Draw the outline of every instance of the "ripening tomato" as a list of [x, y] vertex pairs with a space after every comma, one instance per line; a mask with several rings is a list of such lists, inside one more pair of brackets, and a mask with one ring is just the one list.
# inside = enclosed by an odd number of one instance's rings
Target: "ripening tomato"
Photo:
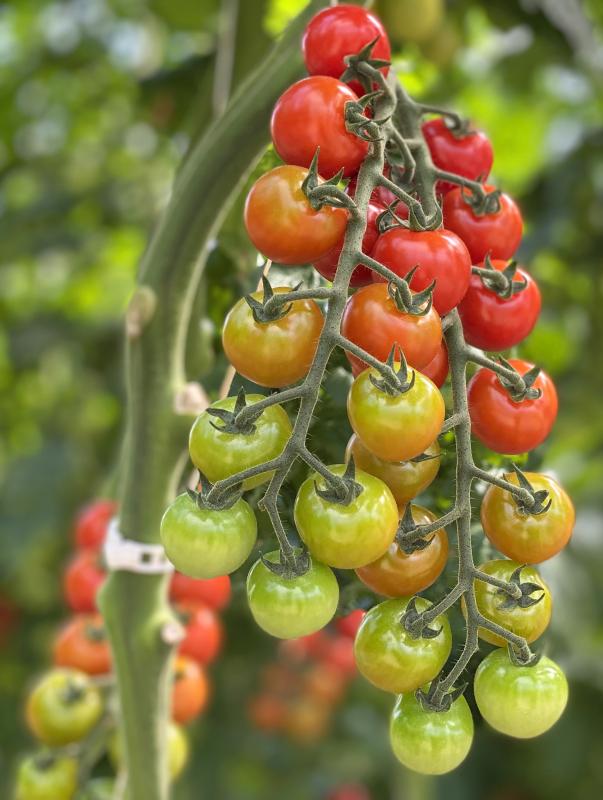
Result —
[[109, 523], [117, 511], [117, 503], [110, 500], [97, 500], [87, 505], [81, 509], [76, 518], [74, 536], [76, 547], [80, 549], [92, 549], [99, 550], [104, 543]]
[[195, 660], [178, 654], [175, 661], [174, 668], [172, 695], [172, 716], [175, 723], [182, 724], [187, 724], [199, 716], [206, 706], [209, 698], [209, 687], [207, 679], [203, 670]]
[[96, 611], [96, 601], [97, 593], [104, 582], [106, 574], [100, 563], [98, 554], [91, 550], [83, 550], [76, 553], [65, 569], [63, 577], [63, 588], [66, 601], [71, 610], [78, 613], [91, 613]]
[[56, 666], [74, 668], [91, 675], [101, 675], [111, 672], [111, 652], [101, 615], [81, 615], [73, 617], [61, 630], [54, 641], [53, 650], [54, 662]]
[[73, 758], [55, 756], [43, 752], [39, 754], [23, 759], [18, 766], [15, 790], [15, 800], [71, 800], [75, 797], [78, 786], [78, 761]]
[[357, 674], [354, 650], [354, 639], [348, 636], [331, 636], [328, 640], [325, 651], [321, 657], [322, 661], [340, 672], [346, 678], [352, 678]]
[[442, 340], [439, 351], [433, 359], [420, 370], [440, 389], [447, 379], [449, 371], [449, 364], [447, 348], [445, 342]]
[[[360, 580], [374, 592], [390, 597], [412, 596], [422, 591], [435, 582], [442, 572], [446, 564], [448, 556], [448, 538], [444, 528], [429, 536], [431, 540], [427, 547], [408, 553], [404, 552], [395, 541], [382, 556], [372, 563], [357, 569], [356, 573]], [[412, 515], [416, 525], [427, 524], [436, 521], [436, 515], [422, 506], [412, 505]]]
[[210, 579], [201, 580], [188, 577], [176, 571], [171, 578], [169, 595], [173, 602], [186, 602], [202, 603], [217, 611], [224, 609], [229, 603], [231, 595], [231, 584], [229, 576], [225, 575]]
[[384, 461], [406, 461], [424, 452], [438, 437], [444, 420], [445, 408], [444, 401], [438, 388], [418, 370], [414, 371], [414, 385], [403, 394], [391, 395], [377, 388], [371, 381], [371, 376], [379, 378], [378, 370], [370, 369], [363, 372], [356, 378], [348, 394], [347, 409], [352, 428], [367, 449]]
[[472, 744], [474, 730], [473, 719], [466, 699], [462, 696], [453, 701], [448, 711], [425, 711], [413, 693], [401, 695], [397, 700], [390, 719], [390, 742], [396, 758], [406, 767], [422, 774], [431, 775], [441, 775], [452, 771], [462, 763], [468, 754]]
[[313, 209], [302, 188], [303, 183], [308, 174], [308, 169], [292, 165], [283, 165], [270, 170], [258, 179], [251, 188], [247, 196], [244, 213], [245, 226], [252, 243], [266, 257], [280, 264], [302, 264], [314, 262], [335, 247], [344, 235], [348, 218], [348, 211], [326, 205], [319, 210]]
[[[443, 205], [444, 225], [450, 230], [455, 232], [464, 242], [470, 254], [472, 262], [476, 264], [484, 260], [487, 254], [492, 259], [510, 260], [520, 245], [523, 229], [523, 220], [519, 208], [510, 196], [504, 193], [500, 193], [500, 210], [492, 214], [476, 215], [464, 197], [462, 188], [458, 187], [445, 194]], [[495, 186], [488, 185], [484, 187], [488, 193], [495, 191]]]
[[288, 88], [277, 101], [271, 119], [271, 134], [275, 149], [286, 164], [309, 167], [319, 147], [318, 173], [328, 180], [342, 169], [347, 177], [357, 172], [368, 151], [368, 143], [346, 129], [345, 108], [349, 102], [357, 102], [358, 97], [348, 85], [332, 77], [316, 75], [300, 80]]
[[[216, 429], [214, 422], [220, 428], [220, 421], [206, 411], [197, 418], [191, 429], [189, 440], [189, 452], [193, 464], [213, 483], [277, 457], [281, 454], [291, 434], [292, 426], [286, 411], [280, 405], [276, 404], [265, 409], [254, 423], [254, 430], [249, 433], [230, 433]], [[244, 488], [248, 490], [269, 480], [272, 476], [273, 472], [266, 472], [244, 481]], [[210, 405], [212, 409], [224, 409], [232, 412], [235, 407], [236, 399], [233, 395]], [[248, 394], [245, 401], [249, 405], [264, 399], [264, 395], [256, 394]]]
[[[355, 639], [355, 653], [358, 670], [367, 680], [380, 689], [397, 694], [413, 691], [435, 678], [450, 655], [452, 644], [450, 625], [445, 615], [438, 616], [430, 627], [440, 633], [433, 638], [413, 637], [402, 626], [401, 621], [411, 598], [397, 598], [382, 602], [368, 611]], [[420, 596], [416, 601], [416, 609], [420, 613], [428, 609], [431, 604]]]
[[[485, 182], [490, 172], [494, 156], [492, 146], [484, 132], [475, 129], [465, 134], [456, 134], [447, 124], [445, 118], [438, 117], [424, 123], [421, 128], [435, 166], [444, 171], [451, 172], [474, 181]], [[437, 191], [443, 194], [455, 188], [456, 184], [444, 181], [437, 181]]]
[[[259, 559], [250, 570], [247, 580], [247, 593], [250, 610], [258, 626], [273, 636], [280, 638], [287, 639], [305, 636], [321, 629], [331, 620], [335, 613], [339, 598], [339, 588], [335, 576], [329, 567], [313, 559], [309, 569], [304, 575], [289, 578], [274, 573]], [[278, 551], [274, 551], [264, 556], [265, 560], [279, 563], [280, 555]]]
[[[324, 662], [311, 665], [303, 674], [302, 689], [303, 693], [311, 699], [319, 702], [323, 702], [328, 705], [334, 705], [341, 700], [346, 688], [346, 682], [341, 670], [331, 664]], [[354, 661], [352, 654], [352, 662]]]
[[[532, 564], [544, 561], [552, 557], [565, 547], [571, 536], [575, 520], [575, 511], [571, 499], [562, 487], [552, 478], [546, 475], [528, 472], [524, 474], [535, 491], [546, 491], [548, 496], [543, 505], [551, 504], [546, 512], [534, 515], [521, 510], [512, 494], [499, 487], [490, 486], [483, 499], [481, 509], [481, 520], [484, 531], [489, 540], [501, 553], [521, 563]], [[504, 477], [511, 483], [518, 485], [518, 477], [514, 474], [508, 474]]]
[[[222, 337], [224, 351], [229, 361], [240, 374], [257, 384], [272, 388], [280, 388], [295, 383], [305, 377], [312, 363], [324, 322], [323, 315], [315, 300], [303, 299], [293, 301], [284, 315], [278, 319], [267, 322], [257, 322], [249, 305], [243, 297], [230, 311], [225, 320]], [[291, 292], [290, 287], [276, 287], [273, 293], [282, 294]], [[250, 295], [257, 301], [262, 301], [263, 291], [258, 291]]]
[[558, 665], [546, 656], [542, 656], [536, 664], [531, 666], [517, 666], [512, 663], [506, 648], [492, 651], [478, 667], [474, 682], [475, 699], [480, 712], [484, 718], [495, 730], [516, 738], [531, 738], [543, 734], [556, 723], [564, 711], [568, 697], [568, 684], [564, 673]]
[[[362, 250], [366, 255], [370, 253], [378, 238], [377, 219], [384, 210], [384, 207], [374, 202], [369, 202], [366, 215], [367, 225], [362, 244]], [[342, 238], [333, 249], [321, 258], [314, 262], [313, 266], [323, 277], [330, 281], [334, 280], [339, 260], [344, 243]], [[367, 267], [360, 263], [353, 271], [350, 282], [350, 286], [355, 287], [365, 286], [373, 282], [373, 272]]]
[[[189, 755], [189, 744], [186, 733], [182, 727], [173, 722], [169, 722], [166, 730], [167, 740], [168, 762], [168, 770], [170, 778], [174, 780], [180, 775], [186, 765]], [[123, 745], [121, 732], [117, 731], [109, 738], [108, 747], [109, 758], [114, 767], [118, 770], [121, 768], [123, 761]]]
[[[532, 387], [541, 390], [541, 396], [536, 399], [513, 400], [494, 372], [483, 367], [477, 371], [468, 384], [468, 400], [473, 434], [493, 451], [508, 454], [517, 454], [532, 450], [542, 443], [548, 436], [556, 419], [558, 407], [557, 393], [553, 381], [545, 372], [541, 370]], [[512, 359], [508, 362], [523, 376], [535, 365], [519, 359]]]
[[261, 731], [270, 732], [274, 732], [280, 730], [283, 726], [286, 714], [286, 705], [283, 699], [277, 696], [267, 693], [263, 693], [251, 699], [247, 708], [248, 715], [253, 726]]
[[284, 729], [288, 736], [296, 742], [306, 745], [316, 742], [324, 737], [328, 729], [331, 717], [330, 710], [324, 702], [300, 698], [289, 704], [284, 724]]
[[[442, 332], [440, 316], [434, 308], [421, 315], [406, 313], [398, 309], [386, 283], [374, 283], [358, 290], [348, 299], [342, 320], [341, 331], [345, 337], [381, 361], [385, 362], [395, 343], [401, 347], [410, 366], [420, 369], [431, 361], [437, 354], [441, 346]], [[368, 366], [353, 354], [346, 352], [346, 356], [352, 365], [365, 368]]]
[[257, 536], [257, 522], [253, 510], [243, 499], [239, 499], [231, 507], [218, 510], [200, 507], [186, 492], [176, 498], [163, 515], [160, 528], [160, 536], [168, 558], [180, 572], [195, 578], [212, 578], [233, 572], [246, 561], [254, 547]]
[[86, 737], [99, 720], [103, 712], [103, 701], [99, 690], [91, 681], [89, 676], [79, 670], [62, 668], [50, 671], [40, 679], [27, 699], [26, 708], [26, 717], [29, 728], [38, 739], [50, 747], [58, 747], [79, 741]]
[[[403, 227], [395, 227], [388, 230], [380, 236], [371, 254], [373, 258], [385, 265], [402, 278], [406, 276], [414, 267], [418, 266], [409, 284], [414, 291], [420, 291], [426, 288], [435, 280], [435, 287], [433, 293], [433, 304], [438, 313], [442, 316], [458, 305], [466, 293], [471, 275], [472, 264], [468, 249], [456, 233], [449, 230], [414, 231]], [[386, 280], [375, 273], [373, 278], [377, 282]]]
[[327, 650], [330, 642], [330, 638], [326, 630], [321, 629], [311, 634], [297, 638], [284, 640], [279, 643], [279, 654], [289, 661], [299, 663], [310, 660], [321, 659]]
[[[531, 595], [534, 600], [541, 597], [535, 604], [522, 608], [516, 605], [511, 608], [503, 608], [507, 595], [493, 585], [479, 580], [475, 582], [475, 595], [478, 608], [485, 618], [526, 639], [527, 643], [532, 643], [542, 635], [550, 623], [552, 608], [552, 600], [549, 588], [534, 567], [524, 566], [520, 574], [520, 582], [529, 582], [542, 588]], [[513, 574], [521, 565], [517, 561], [503, 560], [493, 560], [479, 566], [479, 570], [500, 580], [508, 582]], [[479, 628], [479, 637], [492, 644], [502, 647], [506, 646], [506, 639], [483, 628]], [[464, 614], [466, 617], [466, 605], [463, 597], [461, 605]]]
[[[384, 553], [393, 541], [398, 525], [398, 510], [394, 497], [386, 485], [379, 479], [357, 469], [354, 480], [363, 490], [348, 504], [326, 500], [318, 492], [329, 488], [325, 478], [312, 474], [300, 487], [294, 504], [294, 519], [300, 537], [314, 557], [323, 563], [339, 569], [350, 569], [370, 563]], [[346, 469], [345, 464], [328, 467], [334, 475], [342, 476]]]
[[[479, 275], [472, 275], [469, 288], [459, 307], [465, 338], [468, 343], [486, 351], [500, 351], [508, 349], [522, 342], [533, 329], [540, 313], [541, 305], [541, 295], [537, 284], [524, 269], [518, 268], [513, 281], [524, 282], [526, 287], [508, 298], [502, 297], [485, 285]], [[507, 266], [507, 262], [495, 259], [491, 263], [492, 268], [502, 272]], [[487, 265], [482, 263], [478, 265], [483, 268]]]
[[188, 602], [178, 604], [175, 609], [177, 614], [185, 628], [185, 635], [179, 647], [179, 653], [196, 661], [202, 665], [207, 665], [216, 659], [221, 649], [223, 640], [223, 629], [220, 620], [215, 612], [210, 608], [200, 604]]
[[339, 633], [343, 636], [354, 639], [366, 612], [361, 609], [355, 609], [355, 610], [337, 619], [335, 625]]

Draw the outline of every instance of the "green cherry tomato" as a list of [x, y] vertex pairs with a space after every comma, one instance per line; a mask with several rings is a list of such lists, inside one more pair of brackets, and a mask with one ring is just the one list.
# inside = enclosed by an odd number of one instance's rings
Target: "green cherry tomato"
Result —
[[[505, 555], [519, 562], [528, 564], [539, 563], [552, 557], [565, 547], [571, 536], [575, 520], [575, 511], [571, 500], [562, 487], [552, 478], [546, 475], [530, 472], [525, 475], [535, 491], [545, 491], [549, 494], [543, 505], [551, 502], [550, 508], [544, 513], [532, 515], [521, 510], [511, 493], [497, 486], [491, 486], [485, 494], [481, 508], [481, 519], [485, 534], [495, 547]], [[506, 480], [518, 485], [518, 476], [506, 474]]]
[[207, 579], [229, 574], [239, 568], [249, 556], [255, 544], [257, 535], [257, 523], [255, 515], [248, 503], [240, 499], [229, 508], [218, 510], [201, 508], [184, 492], [176, 498], [166, 511], [161, 522], [160, 535], [167, 555], [178, 571], [192, 578]]
[[[506, 598], [497, 587], [482, 581], [475, 581], [475, 593], [478, 610], [489, 620], [524, 638], [529, 644], [539, 638], [549, 625], [552, 612], [552, 600], [550, 590], [535, 568], [526, 565], [520, 572], [520, 582], [531, 582], [543, 588], [541, 592], [535, 591], [531, 596], [535, 599], [542, 595], [541, 600], [532, 605], [523, 608], [517, 605], [506, 609], [501, 607]], [[504, 559], [490, 561], [481, 565], [478, 570], [508, 583], [514, 571], [522, 564]], [[479, 636], [486, 641], [501, 647], [507, 643], [502, 637], [483, 628], [479, 628]], [[464, 614], [467, 615], [464, 597], [461, 606]]]
[[477, 670], [474, 683], [475, 700], [482, 716], [495, 730], [516, 738], [531, 738], [541, 735], [551, 728], [562, 715], [568, 700], [568, 686], [564, 671], [553, 661], [544, 655], [534, 666], [515, 666], [511, 661], [506, 648], [493, 651], [482, 661]]
[[[326, 479], [314, 474], [306, 480], [299, 489], [294, 506], [294, 518], [300, 536], [313, 556], [320, 561], [335, 568], [348, 569], [364, 566], [380, 557], [393, 542], [398, 526], [398, 510], [394, 497], [386, 485], [380, 479], [356, 469], [355, 480], [362, 488], [360, 494], [347, 505], [326, 500], [317, 493], [316, 486], [321, 490], [328, 489]], [[328, 467], [335, 475], [342, 476], [346, 468], [342, 465]]]
[[[322, 629], [333, 617], [337, 608], [339, 597], [339, 588], [335, 576], [329, 567], [314, 560], [306, 573], [298, 577], [289, 578], [276, 575], [261, 560], [257, 560], [250, 571], [247, 580], [247, 595], [251, 612], [258, 626], [273, 636], [284, 639], [295, 638], [308, 635]], [[273, 551], [263, 558], [274, 563], [279, 563], [279, 551]]]
[[412, 692], [400, 696], [395, 704], [390, 721], [390, 742], [395, 756], [407, 768], [426, 775], [441, 775], [453, 770], [461, 764], [468, 754], [472, 744], [474, 728], [471, 712], [463, 695], [454, 701], [448, 711], [437, 712], [424, 710]]
[[98, 722], [103, 712], [103, 702], [99, 690], [85, 673], [72, 669], [55, 669], [45, 675], [34, 688], [27, 701], [26, 708], [26, 718], [32, 733], [45, 744], [56, 747], [79, 741], [84, 738]]
[[[168, 770], [171, 780], [176, 780], [184, 769], [188, 760], [189, 754], [189, 744], [187, 736], [183, 728], [173, 722], [170, 722], [167, 729]], [[121, 767], [123, 759], [123, 751], [122, 736], [119, 731], [115, 731], [109, 740], [108, 745], [108, 750], [110, 761], [117, 770]]]
[[75, 796], [78, 784], [78, 764], [75, 759], [63, 757], [56, 757], [42, 753], [36, 756], [25, 758], [19, 765], [16, 779], [15, 800], [72, 800]]
[[352, 384], [348, 397], [347, 408], [351, 426], [366, 448], [384, 461], [406, 461], [423, 453], [438, 437], [444, 420], [445, 408], [443, 397], [433, 382], [419, 371], [414, 370], [414, 385], [404, 393], [391, 395], [377, 388], [370, 379], [381, 377], [376, 369], [369, 369], [361, 373]]
[[[411, 598], [396, 598], [381, 603], [370, 610], [365, 616], [355, 639], [355, 656], [358, 669], [367, 680], [380, 689], [397, 694], [411, 692], [434, 679], [444, 665], [451, 651], [452, 639], [449, 622], [445, 615], [438, 616], [430, 627], [442, 630], [433, 638], [413, 637], [402, 627], [401, 620]], [[430, 607], [430, 603], [422, 598], [416, 598], [416, 611], [421, 612]]]
[[[258, 419], [254, 422], [254, 430], [250, 433], [229, 433], [216, 429], [213, 425], [221, 426], [220, 420], [205, 412], [198, 417], [191, 430], [189, 440], [189, 452], [194, 465], [213, 483], [279, 456], [282, 452], [292, 431], [290, 420], [283, 408], [277, 404], [265, 409]], [[244, 481], [244, 488], [248, 490], [269, 480], [273, 473], [267, 472]], [[211, 408], [233, 410], [237, 399], [232, 396], [212, 404]], [[247, 405], [251, 405], [263, 399], [263, 395], [251, 394], [246, 396]]]

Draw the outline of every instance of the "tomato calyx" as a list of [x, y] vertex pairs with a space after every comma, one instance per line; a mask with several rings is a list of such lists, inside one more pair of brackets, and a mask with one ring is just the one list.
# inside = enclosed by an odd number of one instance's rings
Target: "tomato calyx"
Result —
[[464, 203], [469, 206], [476, 217], [491, 215], [498, 213], [501, 209], [501, 203], [500, 199], [502, 192], [498, 188], [491, 192], [467, 190], [465, 187], [461, 187], [461, 196]]
[[390, 281], [388, 285], [388, 293], [390, 297], [399, 311], [414, 316], [426, 316], [431, 310], [433, 303], [433, 293], [436, 283], [435, 279], [422, 291], [414, 293], [410, 290], [409, 284], [420, 265], [418, 263], [406, 274], [401, 282], [397, 283]]
[[311, 206], [315, 211], [319, 211], [326, 205], [338, 208], [349, 208], [355, 205], [354, 200], [337, 188], [344, 175], [343, 167], [336, 175], [327, 180], [320, 179], [318, 172], [318, 161], [321, 147], [317, 147], [306, 176], [301, 187]]
[[396, 209], [402, 201], [397, 199], [388, 204], [384, 210], [380, 213], [376, 219], [376, 226], [380, 235], [392, 228], [399, 227], [408, 227], [408, 223], [407, 220], [400, 217], [396, 214]]
[[323, 476], [328, 483], [325, 488], [321, 488], [315, 480], [314, 487], [317, 495], [327, 502], [346, 506], [350, 505], [363, 491], [362, 485], [355, 480], [356, 470], [353, 456], [350, 456], [343, 476], [339, 476], [329, 471]]
[[103, 625], [92, 623], [87, 623], [84, 629], [84, 635], [87, 640], [94, 643], [104, 642], [107, 638], [105, 629]]
[[540, 398], [542, 394], [542, 390], [533, 386], [541, 371], [540, 367], [534, 366], [523, 375], [516, 370], [514, 366], [501, 356], [499, 356], [498, 361], [502, 366], [511, 371], [517, 375], [517, 379], [511, 380], [501, 375], [498, 376], [498, 380], [510, 396], [512, 400], [519, 403], [525, 400], [535, 400]]
[[65, 686], [60, 695], [61, 701], [67, 706], [76, 704], [83, 699], [85, 692], [85, 687], [79, 683], [72, 680], [70, 680]]
[[528, 281], [524, 279], [517, 281], [513, 279], [517, 272], [517, 262], [511, 259], [504, 270], [496, 270], [492, 265], [491, 260], [488, 254], [485, 259], [485, 268], [472, 267], [472, 273], [478, 275], [484, 287], [495, 294], [502, 299], [509, 299], [525, 290], [528, 285]]
[[400, 620], [401, 627], [414, 639], [422, 638], [429, 639], [438, 638], [444, 627], [435, 628], [431, 627], [425, 620], [424, 612], [419, 612], [416, 607], [416, 597], [412, 597], [408, 603], [405, 611]]
[[359, 82], [366, 91], [370, 93], [372, 86], [373, 78], [367, 74], [366, 66], [376, 71], [391, 66], [391, 62], [385, 59], [373, 58], [372, 53], [373, 49], [381, 37], [377, 36], [363, 47], [358, 53], [345, 56], [343, 61], [346, 65], [346, 69], [340, 77], [340, 80], [345, 83], [355, 81]]
[[519, 487], [528, 491], [531, 495], [533, 502], [529, 504], [517, 496], [513, 495], [514, 502], [519, 512], [524, 515], [537, 516], [544, 514], [551, 508], [552, 502], [549, 492], [545, 489], [536, 491], [522, 470], [514, 464], [511, 464], [518, 481]]
[[[528, 608], [542, 601], [545, 595], [545, 591], [542, 585], [529, 581], [521, 582], [521, 573], [526, 565], [520, 565], [512, 574], [509, 579], [509, 585], [518, 587], [521, 593], [518, 597], [511, 596], [505, 589], [498, 589], [497, 594], [505, 597], [498, 607], [502, 610], [510, 610], [516, 608]], [[533, 596], [538, 592], [538, 596]]]
[[[279, 300], [279, 295], [275, 294], [271, 284], [266, 276], [262, 275], [262, 282], [263, 296], [261, 301], [256, 300], [251, 294], [245, 296], [244, 298], [251, 310], [254, 321], [259, 324], [274, 322], [286, 316], [292, 308], [293, 303]], [[304, 283], [300, 282], [290, 290], [292, 293], [297, 292]]]
[[224, 511], [229, 509], [236, 504], [241, 497], [243, 492], [243, 484], [240, 482], [218, 493], [214, 490], [214, 486], [200, 470], [199, 473], [197, 488], [201, 487], [201, 491], [197, 491], [187, 488], [187, 495], [199, 510]]
[[465, 692], [469, 683], [464, 683], [447, 691], [442, 694], [440, 690], [440, 682], [436, 679], [431, 683], [429, 688], [426, 693], [423, 689], [416, 690], [415, 697], [424, 711], [440, 713], [449, 711], [455, 701], [459, 699]]
[[532, 652], [527, 644], [524, 648], [516, 648], [510, 643], [508, 643], [507, 648], [510, 661], [516, 666], [521, 667], [531, 667], [538, 664], [542, 656], [542, 654]]
[[356, 101], [349, 101], [345, 104], [344, 113], [346, 130], [364, 141], [371, 143], [377, 141], [381, 138], [379, 128], [388, 121], [388, 118], [378, 120], [369, 118], [365, 114], [367, 107], [372, 106], [374, 100], [383, 95], [382, 90], [377, 90], [364, 95]]
[[[389, 354], [386, 364], [392, 372], [382, 372], [380, 379], [371, 374], [369, 377], [372, 384], [379, 390], [393, 397], [404, 394], [412, 389], [415, 383], [416, 376], [414, 370], [410, 371], [412, 373], [409, 379], [409, 372], [408, 365], [402, 349], [398, 344], [394, 344]], [[398, 368], [394, 365], [398, 363]]]
[[244, 420], [239, 417], [240, 412], [247, 407], [246, 396], [244, 388], [241, 388], [238, 392], [234, 408], [230, 411], [226, 409], [216, 408], [210, 406], [207, 410], [208, 415], [218, 418], [221, 424], [210, 422], [210, 425], [220, 432], [235, 434], [252, 435], [256, 430], [253, 414], [246, 414]]
[[[409, 555], [415, 552], [426, 549], [432, 542], [435, 534], [428, 538], [424, 538], [420, 536], [420, 526], [415, 523], [412, 512], [412, 504], [408, 503], [399, 524], [397, 533], [395, 538], [399, 548], [406, 554]], [[417, 534], [416, 537], [411, 534]]]
[[270, 572], [285, 580], [293, 580], [306, 574], [310, 569], [312, 565], [311, 557], [308, 551], [304, 550], [294, 551], [286, 556], [282, 549], [279, 552], [279, 561], [275, 562], [260, 554], [260, 561]]

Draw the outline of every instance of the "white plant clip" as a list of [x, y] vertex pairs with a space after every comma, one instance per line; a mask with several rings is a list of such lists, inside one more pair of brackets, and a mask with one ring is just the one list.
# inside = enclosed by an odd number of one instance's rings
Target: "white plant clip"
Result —
[[174, 568], [167, 558], [163, 546], [159, 544], [147, 544], [124, 538], [120, 532], [118, 519], [114, 516], [109, 525], [103, 551], [108, 569], [112, 571], [125, 571], [142, 574], [168, 574], [173, 572]]

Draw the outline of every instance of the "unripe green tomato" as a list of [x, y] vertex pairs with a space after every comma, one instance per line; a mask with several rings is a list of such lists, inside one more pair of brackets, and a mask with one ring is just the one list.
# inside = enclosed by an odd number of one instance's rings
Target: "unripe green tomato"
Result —
[[434, 35], [441, 24], [445, 13], [444, 0], [379, 0], [375, 10], [383, 22], [391, 40], [395, 45], [399, 46], [406, 42], [424, 42]]
[[[284, 639], [295, 638], [308, 635], [322, 629], [333, 617], [337, 608], [339, 597], [339, 588], [335, 576], [329, 567], [313, 559], [309, 571], [298, 577], [289, 578], [278, 576], [258, 560], [250, 570], [247, 580], [247, 593], [250, 609], [257, 625], [273, 636]], [[263, 558], [274, 563], [279, 563], [279, 551], [273, 551]]]
[[74, 759], [48, 756], [41, 754], [39, 755], [25, 758], [19, 765], [16, 779], [15, 800], [72, 800], [75, 796], [78, 783], [78, 762]]
[[514, 738], [531, 738], [541, 735], [551, 728], [562, 715], [568, 700], [568, 684], [564, 673], [556, 663], [544, 655], [534, 666], [517, 666], [512, 663], [506, 648], [491, 652], [479, 665], [474, 682], [474, 692], [477, 705], [483, 717], [495, 729]]
[[209, 579], [229, 574], [239, 568], [249, 556], [255, 544], [257, 536], [257, 523], [255, 515], [248, 503], [241, 499], [229, 508], [218, 510], [201, 508], [184, 492], [176, 498], [166, 511], [161, 522], [160, 535], [168, 558], [181, 573], [197, 579]]
[[[214, 425], [220, 426], [220, 420], [204, 411], [192, 426], [189, 439], [190, 457], [196, 467], [213, 483], [277, 457], [281, 454], [290, 436], [292, 428], [288, 415], [280, 405], [273, 405], [264, 410], [258, 419], [254, 421], [255, 430], [250, 433], [227, 433], [216, 429]], [[244, 481], [244, 488], [248, 490], [269, 480], [274, 471], [262, 473]], [[237, 399], [233, 395], [210, 405], [211, 408], [233, 410]], [[256, 394], [246, 395], [247, 404], [250, 405], [264, 399], [264, 395]]]
[[[168, 771], [171, 780], [176, 780], [182, 772], [188, 761], [189, 753], [189, 744], [188, 739], [184, 730], [180, 725], [170, 722], [167, 729], [168, 765]], [[109, 758], [115, 769], [117, 770], [121, 767], [123, 759], [123, 750], [122, 737], [120, 732], [116, 730], [110, 738], [108, 744], [108, 750]]]
[[471, 712], [465, 698], [461, 696], [454, 701], [448, 711], [437, 712], [424, 710], [413, 692], [399, 696], [392, 713], [390, 724], [390, 741], [394, 754], [403, 765], [419, 773], [430, 775], [440, 775], [452, 771], [461, 764], [468, 754], [472, 744], [474, 727]]
[[454, 23], [445, 21], [443, 25], [436, 30], [430, 38], [421, 44], [421, 50], [424, 56], [437, 66], [441, 68], [445, 68], [451, 66], [463, 44], [463, 39], [461, 33], [458, 28]]

